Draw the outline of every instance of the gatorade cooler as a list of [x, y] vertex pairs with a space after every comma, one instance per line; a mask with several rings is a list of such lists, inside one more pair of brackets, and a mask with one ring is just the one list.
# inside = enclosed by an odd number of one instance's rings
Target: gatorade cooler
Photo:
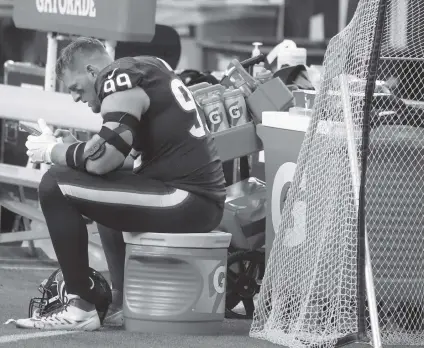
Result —
[[288, 190], [294, 177], [298, 156], [310, 121], [310, 117], [293, 114], [286, 112], [263, 112], [263, 123], [257, 126], [257, 134], [262, 140], [264, 148], [265, 162], [265, 175], [267, 186], [267, 201], [266, 234], [266, 261], [268, 259], [271, 248], [281, 220], [281, 212], [285, 202]]
[[126, 249], [126, 257], [124, 287], [124, 321], [126, 330], [138, 332], [212, 335], [220, 331], [225, 312], [226, 275], [227, 263], [227, 250], [230, 244], [232, 234], [221, 232], [182, 234], [147, 233], [132, 233], [124, 232], [124, 239], [127, 244]]

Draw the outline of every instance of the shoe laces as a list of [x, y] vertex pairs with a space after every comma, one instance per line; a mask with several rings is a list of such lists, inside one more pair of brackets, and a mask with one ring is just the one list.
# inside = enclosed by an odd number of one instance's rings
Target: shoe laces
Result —
[[43, 318], [47, 319], [51, 318], [56, 317], [60, 314], [67, 311], [69, 306], [70, 306], [70, 300], [65, 296], [64, 296], [62, 305], [43, 315], [42, 315], [40, 319], [44, 319]]

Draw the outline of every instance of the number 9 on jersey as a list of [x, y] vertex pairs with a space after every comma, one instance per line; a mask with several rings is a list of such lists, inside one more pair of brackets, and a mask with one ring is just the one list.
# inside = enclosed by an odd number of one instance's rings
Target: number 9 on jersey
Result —
[[122, 91], [120, 90], [130, 89], [133, 87], [129, 76], [127, 73], [122, 73], [118, 75], [117, 75], [115, 79], [109, 78], [111, 79], [106, 80], [103, 87], [104, 93], [108, 94], [109, 93], [114, 93], [118, 90]]
[[173, 93], [176, 100], [183, 110], [187, 112], [196, 112], [196, 122], [190, 130], [190, 134], [196, 138], [200, 138], [206, 135], [203, 123], [198, 111], [194, 98], [188, 88], [184, 85], [182, 81], [178, 79], [171, 80], [171, 89]]

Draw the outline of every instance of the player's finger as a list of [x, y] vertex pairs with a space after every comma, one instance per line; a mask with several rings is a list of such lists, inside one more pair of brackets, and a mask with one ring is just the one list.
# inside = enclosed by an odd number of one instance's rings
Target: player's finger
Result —
[[26, 152], [26, 153], [28, 157], [29, 157], [33, 156], [33, 152], [29, 150]]
[[28, 140], [25, 144], [26, 148], [32, 150], [40, 147], [41, 146], [37, 143], [32, 142]]
[[45, 120], [40, 118], [38, 121], [38, 124], [42, 132], [42, 133], [47, 134], [53, 134], [52, 130], [51, 129], [47, 124], [45, 121]]

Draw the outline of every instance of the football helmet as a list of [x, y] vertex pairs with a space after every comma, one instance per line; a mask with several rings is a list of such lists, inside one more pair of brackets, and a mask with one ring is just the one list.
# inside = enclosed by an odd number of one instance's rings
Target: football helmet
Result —
[[[60, 307], [66, 300], [67, 292], [61, 269], [57, 269], [46, 279], [41, 283], [38, 289], [42, 295], [38, 297], [31, 298], [29, 306], [29, 317], [33, 317], [46, 314]], [[90, 268], [90, 275], [89, 276], [91, 284], [90, 289], [93, 293], [93, 298], [97, 298], [95, 305], [101, 322], [102, 324], [112, 300], [112, 293], [110, 285], [100, 272]]]
[[207, 72], [203, 73], [196, 70], [187, 69], [178, 74], [178, 75], [182, 81], [186, 86], [192, 86], [199, 83], [203, 82], [207, 82], [213, 85], [219, 84], [219, 81], [211, 74]]

